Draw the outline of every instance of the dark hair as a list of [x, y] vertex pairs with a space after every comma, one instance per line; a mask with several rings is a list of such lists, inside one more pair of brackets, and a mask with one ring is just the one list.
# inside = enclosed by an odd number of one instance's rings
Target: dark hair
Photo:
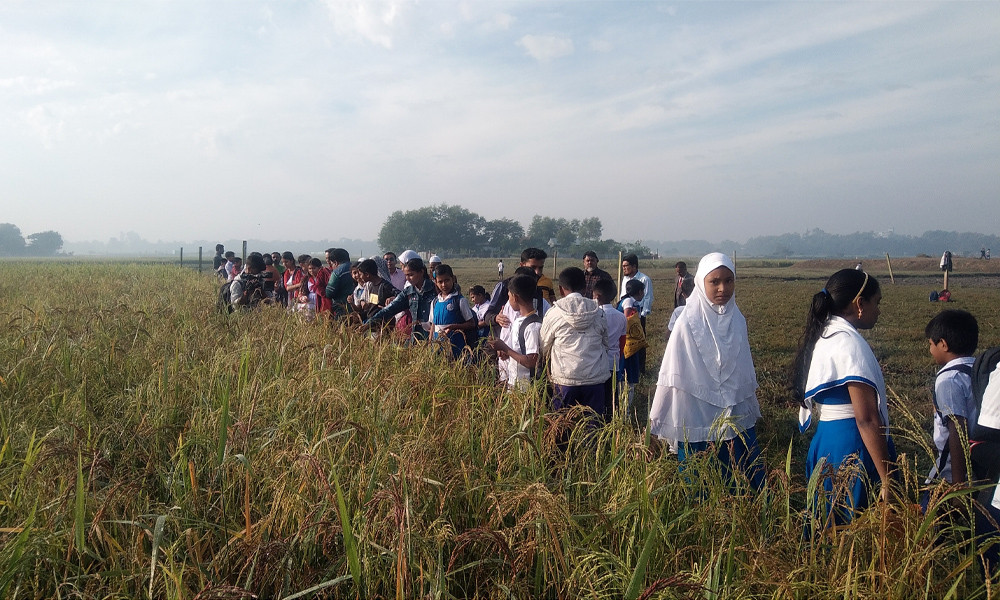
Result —
[[447, 264], [442, 263], [438, 263], [435, 269], [435, 276], [446, 275], [450, 276], [454, 278], [455, 276], [452, 268]]
[[365, 259], [360, 262], [357, 267], [360, 272], [370, 275], [376, 275], [378, 272], [378, 267], [376, 261], [372, 259]]
[[257, 271], [263, 271], [266, 265], [263, 258], [261, 254], [256, 252], [252, 252], [247, 257], [246, 264], [249, 269]]
[[569, 267], [562, 270], [558, 277], [559, 286], [567, 290], [572, 293], [583, 291], [586, 287], [586, 277], [584, 271], [577, 267]]
[[344, 248], [330, 248], [326, 252], [330, 260], [339, 264], [350, 263], [350, 255]]
[[515, 275], [510, 281], [508, 285], [508, 292], [517, 296], [526, 302], [531, 303], [535, 298], [537, 290], [537, 284], [535, 278], [527, 275]]
[[273, 257], [269, 254], [264, 254], [263, 257], [264, 264], [267, 266], [273, 266]]
[[475, 285], [469, 288], [469, 296], [476, 295], [476, 294], [481, 295], [485, 297], [486, 301], [490, 301], [490, 296], [482, 285]]
[[514, 275], [527, 275], [533, 277], [537, 283], [538, 276], [532, 268], [525, 266], [520, 266], [514, 270]]
[[290, 251], [286, 251], [281, 254], [281, 258], [284, 260], [289, 260], [295, 262], [295, 258], [294, 254]]
[[224, 255], [225, 257], [230, 258], [234, 257], [235, 255], [236, 254], [232, 251], [226, 251]]
[[949, 352], [963, 356], [970, 356], [974, 354], [978, 344], [979, 332], [978, 323], [975, 317], [967, 311], [954, 309], [948, 309], [942, 311], [932, 318], [925, 328], [925, 337], [936, 343], [943, 339], [947, 342]]
[[547, 253], [543, 250], [538, 248], [530, 247], [522, 251], [519, 262], [524, 263], [530, 260], [536, 259], [545, 260], [547, 259]]
[[217, 244], [215, 248], [216, 252], [223, 252], [224, 250], [224, 245], [222, 244]]
[[404, 264], [404, 268], [405, 268], [411, 271], [422, 271], [425, 278], [428, 277], [427, 269], [422, 259], [417, 257], [411, 259]]
[[792, 365], [792, 386], [794, 397], [802, 403], [804, 399], [806, 378], [816, 342], [820, 337], [827, 322], [831, 316], [844, 314], [857, 298], [869, 299], [881, 291], [878, 281], [864, 272], [853, 269], [842, 269], [831, 276], [822, 290], [813, 296], [807, 317], [804, 333], [800, 339], [798, 349]]
[[638, 258], [635, 253], [630, 253], [623, 256], [622, 257], [621, 261], [631, 263], [629, 264], [638, 269], [639, 265]]
[[682, 261], [678, 261], [675, 265], [674, 264], [675, 268], [679, 268], [686, 271], [687, 267], [686, 262]]
[[313, 257], [308, 261], [308, 266], [311, 266], [317, 268], [322, 268], [323, 263], [322, 262], [318, 257]]
[[613, 300], [617, 292], [617, 286], [613, 280], [603, 278], [598, 280], [593, 284], [593, 289], [602, 301], [608, 301], [604, 303], [608, 303]]
[[297, 257], [297, 262], [300, 264], [304, 263], [308, 263], [311, 259], [312, 258], [310, 255], [306, 254], [302, 254]]
[[584, 253], [583, 258], [585, 259], [589, 257], [599, 261], [599, 259], [596, 253], [592, 250], [589, 250]]
[[629, 297], [635, 298], [635, 295], [641, 291], [645, 294], [645, 284], [637, 279], [633, 278], [626, 282], [625, 289], [625, 295]]
[[[383, 252], [383, 259], [385, 259], [384, 257], [390, 254], [393, 258], [393, 262], [397, 262], [398, 260], [398, 256], [395, 252], [391, 251], [387, 251]], [[387, 262], [391, 262], [389, 261], [387, 260]]]

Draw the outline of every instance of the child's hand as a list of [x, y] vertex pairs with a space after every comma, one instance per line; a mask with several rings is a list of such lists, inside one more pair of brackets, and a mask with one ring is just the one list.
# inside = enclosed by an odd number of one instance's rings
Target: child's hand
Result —
[[497, 324], [504, 328], [508, 327], [512, 324], [510, 320], [505, 314], [497, 314], [496, 319]]
[[501, 340], [495, 339], [488, 342], [491, 348], [498, 352], [508, 353], [510, 350], [509, 346]]
[[497, 354], [498, 358], [502, 360], [508, 360], [509, 356], [509, 355], [506, 351], [500, 350], [498, 348]]

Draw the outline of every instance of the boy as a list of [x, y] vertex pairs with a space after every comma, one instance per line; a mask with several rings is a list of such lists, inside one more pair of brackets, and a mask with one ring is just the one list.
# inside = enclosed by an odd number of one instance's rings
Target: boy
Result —
[[968, 479], [967, 473], [968, 441], [970, 431], [977, 421], [978, 411], [972, 392], [971, 373], [975, 359], [973, 355], [978, 344], [978, 324], [974, 316], [964, 310], [944, 310], [932, 319], [925, 328], [925, 336], [928, 340], [930, 353], [935, 362], [942, 367], [936, 375], [932, 397], [935, 411], [933, 430], [933, 437], [937, 453], [935, 463], [928, 476], [927, 484], [936, 479], [944, 479], [951, 483], [965, 483]]
[[490, 341], [491, 347], [497, 351], [499, 359], [506, 361], [507, 386], [512, 389], [525, 389], [531, 385], [531, 381], [537, 374], [541, 321], [534, 307], [534, 301], [537, 291], [537, 284], [533, 277], [526, 275], [515, 275], [508, 284], [508, 303], [517, 314], [511, 325], [511, 345], [499, 339]]
[[605, 420], [610, 421], [613, 415], [617, 397], [612, 381], [616, 379], [619, 384], [624, 381], [624, 372], [619, 363], [621, 351], [625, 344], [627, 321], [625, 315], [618, 311], [612, 303], [617, 294], [617, 290], [614, 281], [610, 279], [597, 279], [593, 284], [593, 299], [597, 301], [606, 318], [608, 330], [609, 350], [609, 370], [618, 375], [610, 379], [606, 387], [606, 394], [607, 398]]

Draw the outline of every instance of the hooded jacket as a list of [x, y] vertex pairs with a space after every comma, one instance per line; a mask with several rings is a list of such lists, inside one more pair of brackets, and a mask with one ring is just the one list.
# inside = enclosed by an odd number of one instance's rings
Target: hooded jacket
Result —
[[600, 384], [608, 380], [610, 373], [606, 356], [609, 350], [608, 331], [605, 315], [595, 300], [585, 298], [579, 293], [572, 293], [557, 301], [544, 316], [540, 334], [541, 353], [549, 356], [550, 379], [555, 385], [578, 386]]

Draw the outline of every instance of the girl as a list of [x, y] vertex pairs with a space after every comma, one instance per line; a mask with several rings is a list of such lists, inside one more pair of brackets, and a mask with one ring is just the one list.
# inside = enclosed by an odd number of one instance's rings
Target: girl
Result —
[[309, 277], [307, 283], [309, 298], [314, 310], [317, 315], [331, 312], [332, 305], [331, 300], [325, 296], [325, 292], [326, 286], [329, 281], [331, 271], [327, 268], [323, 266], [320, 259], [315, 257], [310, 259], [308, 266]]
[[625, 286], [625, 293], [619, 302], [616, 308], [621, 312], [625, 312], [627, 307], [637, 307], [645, 295], [645, 287], [642, 281], [635, 279], [630, 279]]
[[[641, 324], [639, 307], [637, 303], [642, 300], [644, 290], [640, 289], [637, 297], [627, 296], [623, 301], [624, 314], [626, 318], [626, 328], [625, 343], [621, 353], [619, 371], [623, 371], [627, 389], [626, 416], [630, 423], [641, 427], [645, 422], [645, 414], [640, 421], [638, 409], [635, 398], [635, 392], [639, 374], [639, 351], [648, 347], [645, 335]], [[628, 289], [634, 281], [641, 289], [644, 284], [634, 279], [627, 283]]]
[[761, 415], [756, 395], [757, 382], [749, 345], [746, 322], [735, 302], [735, 267], [729, 256], [713, 252], [701, 259], [695, 277], [695, 288], [678, 318], [668, 343], [659, 374], [654, 400], [650, 412], [651, 432], [663, 438], [678, 441], [678, 457], [682, 462], [693, 453], [714, 448], [726, 477], [731, 479], [733, 469], [741, 471], [755, 490], [762, 489], [764, 478], [764, 469], [756, 439], [755, 424]]
[[435, 271], [435, 283], [439, 292], [432, 309], [431, 320], [433, 339], [448, 339], [451, 344], [453, 358], [458, 358], [467, 344], [471, 349], [477, 323], [475, 317], [465, 297], [455, 289], [456, 281], [451, 267], [446, 264], [438, 264]]
[[[878, 282], [863, 271], [844, 269], [831, 276], [823, 290], [813, 296], [805, 328], [793, 366], [794, 390], [802, 406], [799, 417], [800, 430], [805, 431], [812, 422], [811, 408], [815, 405], [819, 421], [806, 460], [807, 479], [822, 459], [838, 470], [842, 465], [860, 462], [865, 476], [852, 475], [844, 498], [832, 498], [834, 524], [846, 524], [870, 503], [871, 485], [881, 481], [880, 497], [884, 500], [888, 491], [890, 464], [895, 458], [895, 451], [888, 433], [888, 416], [884, 380], [880, 366], [870, 347], [857, 330], [873, 328], [879, 318], [881, 294]], [[829, 497], [833, 489], [832, 477], [826, 477], [822, 483]]]
[[290, 307], [295, 306], [298, 296], [304, 292], [305, 282], [306, 278], [304, 272], [296, 263], [294, 255], [289, 251], [285, 251], [282, 255], [282, 262], [285, 268], [284, 275], [284, 285], [288, 299], [288, 304]]
[[408, 322], [413, 323], [411, 337], [413, 341], [426, 339], [427, 331], [422, 327], [430, 318], [431, 306], [435, 296], [435, 285], [429, 277], [423, 261], [417, 256], [407, 261], [403, 268], [407, 283], [402, 291], [384, 308], [377, 312], [364, 322], [364, 326], [371, 329], [394, 316], [405, 311], [410, 315]]

